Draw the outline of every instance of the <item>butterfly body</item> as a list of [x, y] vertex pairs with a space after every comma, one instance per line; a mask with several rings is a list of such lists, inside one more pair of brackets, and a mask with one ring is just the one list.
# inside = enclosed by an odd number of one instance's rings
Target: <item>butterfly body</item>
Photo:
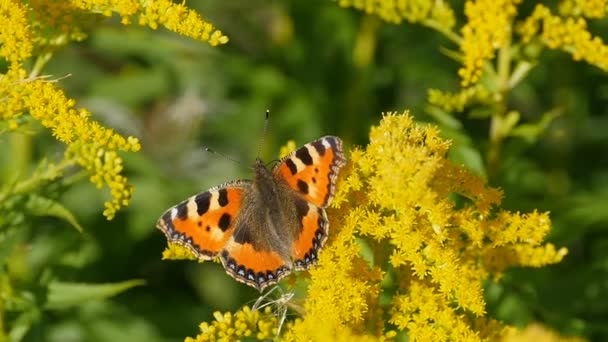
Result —
[[332, 199], [339, 170], [345, 163], [340, 138], [327, 136], [303, 146], [280, 161], [270, 171], [259, 158], [254, 165], [255, 176], [253, 181], [245, 180], [232, 181], [210, 189], [186, 200], [165, 212], [156, 225], [166, 236], [169, 241], [186, 247], [201, 259], [212, 259], [219, 256], [226, 271], [237, 280], [262, 290], [295, 270], [306, 270], [317, 261], [318, 254], [327, 238], [329, 223], [324, 209]]

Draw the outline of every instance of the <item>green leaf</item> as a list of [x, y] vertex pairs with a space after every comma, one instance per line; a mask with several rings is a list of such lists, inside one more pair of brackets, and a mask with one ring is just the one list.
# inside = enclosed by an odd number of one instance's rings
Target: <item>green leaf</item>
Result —
[[44, 308], [53, 310], [76, 306], [88, 301], [105, 299], [114, 296], [131, 288], [144, 285], [146, 281], [139, 279], [135, 279], [117, 283], [98, 284], [76, 283], [71, 283], [55, 281], [49, 284], [47, 302]]
[[19, 341], [23, 340], [26, 335], [30, 330], [33, 324], [40, 320], [40, 313], [37, 309], [33, 309], [24, 312], [19, 315], [12, 325], [9, 334], [10, 341]]
[[64, 220], [71, 224], [72, 226], [80, 232], [83, 232], [83, 228], [78, 222], [73, 214], [66, 208], [60, 203], [51, 199], [47, 198], [37, 195], [31, 195], [26, 206], [29, 212], [34, 215], [39, 216], [51, 216], [59, 218]]
[[446, 112], [438, 107], [434, 106], [426, 106], [424, 110], [440, 124], [450, 128], [459, 130], [463, 127], [461, 122], [449, 113]]
[[[15, 246], [22, 240], [23, 236], [22, 231], [17, 228], [19, 227], [13, 227], [5, 231], [0, 232], [0, 265], [3, 265], [12, 253]], [[1, 268], [0, 267], [0, 275], [4, 269]]]
[[522, 124], [516, 127], [511, 130], [509, 135], [514, 137], [518, 137], [522, 138], [531, 144], [535, 143], [538, 139], [546, 130], [550, 123], [556, 118], [562, 114], [562, 109], [554, 109], [554, 110], [544, 113], [541, 119], [536, 123], [526, 124]]

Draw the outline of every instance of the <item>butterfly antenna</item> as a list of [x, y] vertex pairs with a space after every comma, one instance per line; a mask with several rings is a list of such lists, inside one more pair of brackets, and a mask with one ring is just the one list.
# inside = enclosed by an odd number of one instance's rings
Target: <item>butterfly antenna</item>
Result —
[[204, 150], [214, 155], [216, 155], [233, 162], [240, 165], [242, 164], [238, 161], [226, 155], [216, 151], [208, 147], [205, 147]]
[[269, 118], [270, 111], [267, 108], [265, 115], [264, 125], [263, 129], [263, 133], [259, 143], [258, 150], [257, 154], [256, 159], [259, 159], [265, 138], [266, 136]]

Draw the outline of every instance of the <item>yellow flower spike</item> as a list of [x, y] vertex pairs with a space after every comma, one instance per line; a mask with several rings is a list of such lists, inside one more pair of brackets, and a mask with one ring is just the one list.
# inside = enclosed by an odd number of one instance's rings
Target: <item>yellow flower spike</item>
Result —
[[291, 140], [289, 140], [286, 144], [280, 147], [279, 156], [279, 158], [282, 158], [286, 156], [290, 153], [296, 150], [297, 147], [295, 141]]
[[461, 77], [463, 87], [468, 87], [478, 82], [482, 74], [482, 68], [485, 62], [495, 57], [495, 50], [501, 47], [510, 40], [511, 34], [512, 21], [517, 13], [517, 6], [522, 0], [467, 0], [465, 4], [465, 14], [468, 20], [462, 29], [463, 40], [460, 48], [463, 53], [464, 60], [463, 67], [457, 72]]
[[3, 25], [0, 25], [0, 55], [10, 62], [16, 64], [30, 57], [32, 53], [33, 47], [29, 23], [27, 19], [27, 9], [20, 1], [8, 0], [0, 0], [0, 21]]
[[603, 18], [606, 14], [608, 6], [608, 0], [563, 0], [559, 3], [558, 7], [560, 14], [564, 16], [584, 16], [588, 18]]
[[185, 340], [195, 342], [218, 340], [222, 338], [232, 340], [236, 337], [245, 336], [255, 336], [260, 339], [271, 339], [276, 335], [271, 332], [275, 331], [278, 321], [276, 317], [272, 315], [272, 311], [268, 307], [263, 311], [251, 310], [247, 305], [233, 314], [228, 312], [223, 314], [220, 311], [213, 314], [215, 320], [210, 323], [204, 322], [199, 325], [201, 333], [193, 338], [188, 338]]
[[428, 102], [439, 107], [447, 112], [462, 112], [467, 107], [476, 103], [486, 103], [490, 102], [490, 92], [485, 87], [478, 85], [463, 89], [457, 93], [451, 93], [429, 88], [428, 95]]
[[453, 11], [448, 2], [441, 0], [403, 0], [399, 1], [389, 0], [338, 0], [339, 6], [347, 8], [353, 7], [368, 14], [374, 14], [378, 16], [389, 23], [398, 24], [405, 20], [411, 23], [424, 22], [431, 21], [435, 24], [445, 29], [451, 29], [455, 24], [455, 16]]
[[518, 31], [522, 36], [523, 42], [528, 42], [538, 36], [540, 37], [542, 42], [550, 49], [560, 49], [571, 54], [576, 61], [583, 60], [604, 70], [608, 70], [608, 47], [600, 37], [593, 37], [587, 28], [587, 23], [582, 17], [574, 18], [572, 17], [564, 18], [551, 14], [551, 11], [543, 5], [538, 4], [533, 12], [519, 27]]

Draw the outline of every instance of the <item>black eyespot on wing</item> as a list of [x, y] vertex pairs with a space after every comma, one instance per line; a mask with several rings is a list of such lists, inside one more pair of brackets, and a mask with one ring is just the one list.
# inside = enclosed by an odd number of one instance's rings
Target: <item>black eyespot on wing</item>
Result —
[[297, 214], [297, 218], [300, 226], [300, 231], [303, 227], [303, 222], [302, 218], [306, 216], [307, 215], [309, 211], [309, 207], [307, 202], [303, 200], [298, 198], [295, 202], [296, 210]]
[[188, 212], [186, 202], [182, 202], [184, 203], [180, 203], [176, 208], [177, 208], [177, 218], [182, 219], [180, 220], [185, 220], [187, 217]]
[[229, 228], [231, 221], [231, 215], [227, 213], [224, 213], [220, 218], [219, 222], [218, 223], [219, 228], [223, 231], [225, 231]]
[[312, 145], [316, 150], [319, 155], [322, 156], [325, 154], [326, 149], [324, 145], [322, 140], [318, 140], [312, 143]]
[[298, 188], [302, 194], [308, 194], [309, 189], [308, 188], [308, 184], [300, 179], [297, 183]]
[[292, 175], [295, 175], [297, 172], [297, 167], [294, 162], [290, 159], [286, 159], [285, 163], [289, 169]]
[[298, 149], [295, 154], [297, 158], [298, 158], [306, 165], [311, 165], [313, 164], [313, 160], [307, 148], [305, 147], [301, 147], [303, 148]]
[[200, 194], [195, 197], [195, 202], [197, 205], [197, 212], [199, 216], [203, 215], [205, 213], [209, 210], [211, 194], [208, 190], [205, 192]]
[[220, 189], [219, 191], [218, 204], [222, 207], [226, 206], [228, 203], [228, 195], [227, 197], [228, 191], [225, 189]]

